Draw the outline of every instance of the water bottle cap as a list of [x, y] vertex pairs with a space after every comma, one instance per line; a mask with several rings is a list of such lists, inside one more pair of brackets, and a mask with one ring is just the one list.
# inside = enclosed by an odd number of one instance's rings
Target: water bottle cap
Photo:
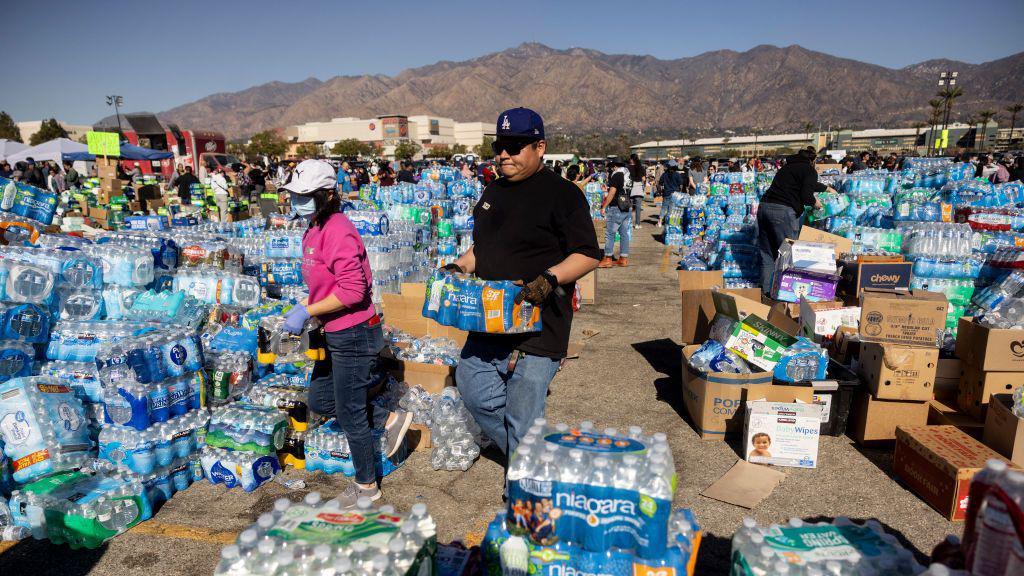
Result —
[[257, 546], [258, 552], [263, 555], [266, 556], [270, 555], [274, 550], [276, 546], [275, 542], [272, 540], [261, 540]]
[[275, 559], [279, 565], [287, 565], [292, 563], [294, 559], [294, 552], [290, 549], [281, 549], [276, 555]]
[[278, 512], [283, 512], [289, 509], [291, 505], [291, 501], [285, 498], [281, 498], [276, 500], [274, 504], [274, 510]]
[[257, 540], [258, 536], [256, 531], [252, 529], [246, 529], [241, 533], [239, 537], [239, 541], [244, 545], [249, 546]]
[[382, 572], [388, 568], [389, 564], [389, 560], [387, 556], [383, 554], [379, 554], [374, 557], [372, 561], [373, 567], [377, 572]]
[[319, 544], [314, 548], [313, 552], [315, 557], [321, 560], [327, 559], [331, 553], [331, 547], [326, 544]]

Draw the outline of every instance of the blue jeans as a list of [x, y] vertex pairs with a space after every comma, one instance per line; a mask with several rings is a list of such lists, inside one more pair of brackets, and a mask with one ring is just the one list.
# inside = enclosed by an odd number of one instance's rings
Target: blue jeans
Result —
[[762, 293], [771, 294], [774, 268], [779, 248], [787, 239], [797, 239], [801, 228], [800, 217], [791, 207], [773, 203], [761, 203], [758, 207], [757, 219], [758, 229], [758, 244], [761, 260], [761, 273]]
[[378, 354], [384, 346], [383, 334], [379, 321], [372, 327], [369, 321], [340, 331], [325, 333], [327, 346], [327, 358], [315, 363], [308, 394], [308, 407], [312, 411], [325, 416], [335, 416], [340, 427], [347, 437], [351, 456], [356, 473], [355, 480], [362, 484], [373, 484], [376, 480], [377, 449], [374, 444], [372, 428], [383, 427], [389, 415], [388, 411], [370, 403], [368, 393], [374, 382], [373, 375], [377, 368]]
[[[467, 408], [486, 435], [493, 440], [506, 457], [512, 453], [535, 419], [544, 417], [547, 389], [558, 368], [561, 360], [521, 353], [510, 347], [477, 341], [471, 336], [464, 346], [456, 372], [456, 379], [459, 391]], [[520, 355], [513, 370], [509, 371], [509, 363], [514, 353]]]
[[631, 198], [633, 214], [634, 218], [633, 217], [634, 226], [640, 226], [642, 219], [642, 213], [643, 203], [645, 198], [642, 196], [635, 196]]
[[632, 229], [631, 224], [630, 211], [623, 212], [614, 206], [609, 206], [606, 210], [606, 239], [604, 251], [605, 256], [610, 258], [614, 255], [615, 233], [619, 232], [620, 248], [620, 257], [628, 257], [629, 253], [629, 246]]

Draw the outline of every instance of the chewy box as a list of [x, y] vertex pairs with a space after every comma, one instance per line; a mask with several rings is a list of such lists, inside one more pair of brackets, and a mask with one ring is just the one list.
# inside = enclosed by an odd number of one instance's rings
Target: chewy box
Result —
[[744, 456], [747, 461], [754, 463], [806, 468], [816, 468], [822, 409], [818, 404], [780, 403], [756, 400], [747, 402], [748, 409], [744, 432]]

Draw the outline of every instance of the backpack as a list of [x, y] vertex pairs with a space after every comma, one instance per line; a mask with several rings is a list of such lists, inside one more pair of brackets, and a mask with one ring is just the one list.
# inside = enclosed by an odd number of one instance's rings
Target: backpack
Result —
[[622, 190], [616, 190], [616, 195], [614, 199], [615, 206], [622, 212], [627, 212], [631, 209], [632, 205], [630, 194], [632, 187], [632, 182], [627, 171], [627, 173], [623, 174], [623, 183]]

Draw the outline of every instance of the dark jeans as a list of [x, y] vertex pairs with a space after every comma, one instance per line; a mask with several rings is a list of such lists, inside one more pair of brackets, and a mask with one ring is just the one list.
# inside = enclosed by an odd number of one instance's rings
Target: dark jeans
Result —
[[334, 415], [340, 427], [347, 437], [351, 456], [356, 473], [355, 480], [362, 484], [373, 484], [376, 480], [377, 449], [374, 444], [372, 431], [373, 427], [383, 427], [389, 414], [387, 410], [370, 404], [368, 392], [374, 382], [371, 377], [376, 370], [379, 352], [385, 346], [380, 323], [370, 326], [368, 321], [338, 332], [326, 332], [327, 357], [314, 365], [308, 396], [308, 407], [312, 411], [325, 416]]
[[761, 203], [758, 208], [757, 218], [758, 228], [758, 246], [761, 258], [761, 273], [762, 293], [770, 294], [772, 285], [774, 264], [777, 257], [779, 248], [787, 238], [794, 239], [798, 237], [801, 226], [799, 217], [792, 208], [780, 204], [770, 203]]
[[630, 198], [633, 205], [634, 225], [639, 227], [641, 224], [642, 216], [642, 212], [644, 197], [642, 196], [635, 196]]

